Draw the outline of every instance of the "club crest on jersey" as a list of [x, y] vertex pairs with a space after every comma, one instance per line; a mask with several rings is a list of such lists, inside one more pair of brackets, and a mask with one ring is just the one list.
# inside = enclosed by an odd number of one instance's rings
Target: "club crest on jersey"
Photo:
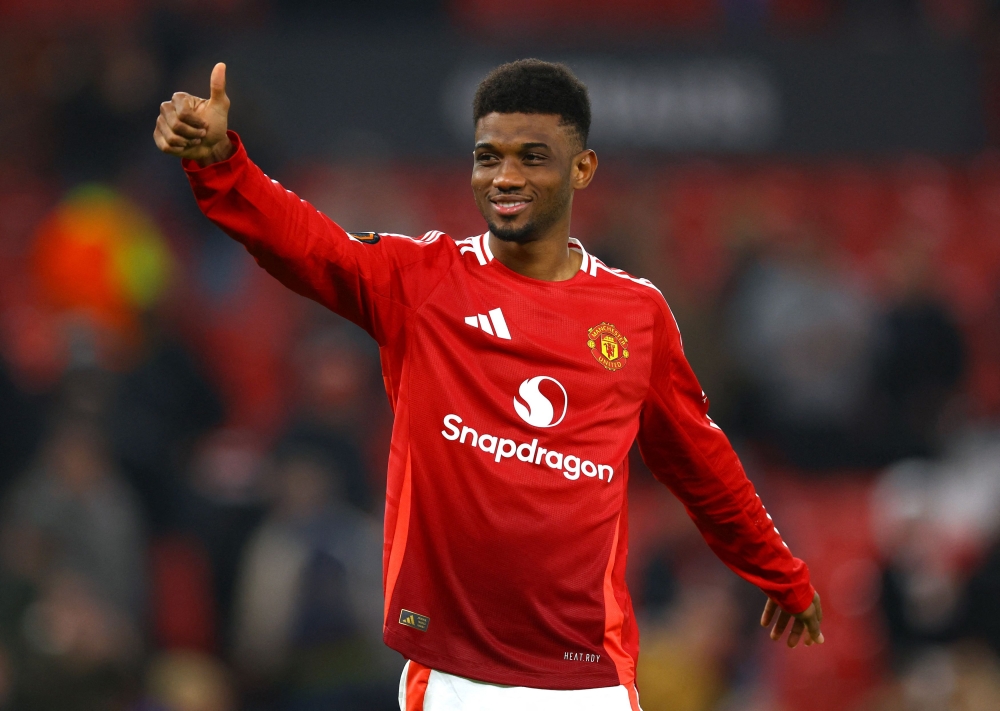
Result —
[[377, 244], [380, 240], [380, 236], [378, 233], [370, 232], [349, 232], [348, 235], [355, 240], [367, 244]]
[[628, 342], [627, 338], [619, 332], [615, 326], [607, 322], [602, 322], [588, 330], [587, 346], [596, 360], [606, 369], [610, 371], [617, 371], [624, 367], [629, 357]]

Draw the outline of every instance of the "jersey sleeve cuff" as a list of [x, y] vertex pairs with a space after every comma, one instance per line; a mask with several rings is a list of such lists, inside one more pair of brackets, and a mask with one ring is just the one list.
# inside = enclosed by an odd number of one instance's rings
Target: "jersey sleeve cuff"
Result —
[[811, 584], [807, 584], [806, 588], [801, 591], [791, 595], [779, 605], [786, 611], [792, 614], [798, 614], [805, 611], [813, 602], [815, 595], [815, 590]]
[[225, 160], [203, 167], [199, 166], [196, 161], [189, 159], [182, 159], [182, 166], [190, 181], [209, 182], [217, 178], [239, 172], [245, 165], [248, 159], [245, 149], [239, 136], [235, 131], [228, 130], [227, 135], [234, 148], [230, 157]]

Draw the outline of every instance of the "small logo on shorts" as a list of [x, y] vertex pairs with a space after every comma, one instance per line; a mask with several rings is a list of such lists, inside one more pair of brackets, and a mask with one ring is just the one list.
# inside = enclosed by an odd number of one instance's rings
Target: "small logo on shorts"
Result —
[[423, 632], [427, 631], [429, 624], [429, 618], [402, 608], [399, 620], [399, 624], [413, 628]]

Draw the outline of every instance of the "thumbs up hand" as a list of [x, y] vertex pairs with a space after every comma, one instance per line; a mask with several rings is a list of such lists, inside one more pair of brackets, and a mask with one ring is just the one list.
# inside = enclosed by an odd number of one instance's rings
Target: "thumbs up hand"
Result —
[[162, 152], [198, 162], [203, 167], [226, 159], [232, 154], [232, 145], [226, 134], [228, 126], [228, 113], [230, 102], [225, 90], [225, 64], [219, 62], [213, 69], [210, 82], [210, 99], [204, 99], [181, 92], [175, 93], [170, 100], [162, 103], [153, 136], [157, 146]]

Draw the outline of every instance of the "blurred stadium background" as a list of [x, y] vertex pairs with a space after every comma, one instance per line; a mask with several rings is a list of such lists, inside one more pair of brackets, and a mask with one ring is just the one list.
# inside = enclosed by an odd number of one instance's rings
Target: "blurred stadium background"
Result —
[[1000, 709], [1000, 87], [1000, 4], [994, 0], [373, 0], [0, 0], [0, 708], [22, 711], [392, 710], [400, 659], [380, 643], [380, 521], [390, 420], [374, 346], [357, 329], [280, 287], [198, 213], [178, 164], [157, 152], [150, 138], [159, 103], [177, 89], [205, 96], [211, 64], [227, 61], [233, 125], [263, 168], [350, 229], [419, 233], [438, 228], [460, 238], [484, 231], [469, 190], [472, 88], [493, 64], [525, 55], [567, 61], [591, 87], [600, 167], [594, 186], [577, 196], [574, 234], [606, 261], [657, 282], [678, 315], [688, 354], [722, 422], [793, 550], [808, 561], [824, 601], [826, 646], [791, 651], [770, 643], [756, 624], [763, 597], [717, 563], [679, 507], [633, 457], [629, 577], [644, 633], [639, 686], [646, 711], [986, 711]]

